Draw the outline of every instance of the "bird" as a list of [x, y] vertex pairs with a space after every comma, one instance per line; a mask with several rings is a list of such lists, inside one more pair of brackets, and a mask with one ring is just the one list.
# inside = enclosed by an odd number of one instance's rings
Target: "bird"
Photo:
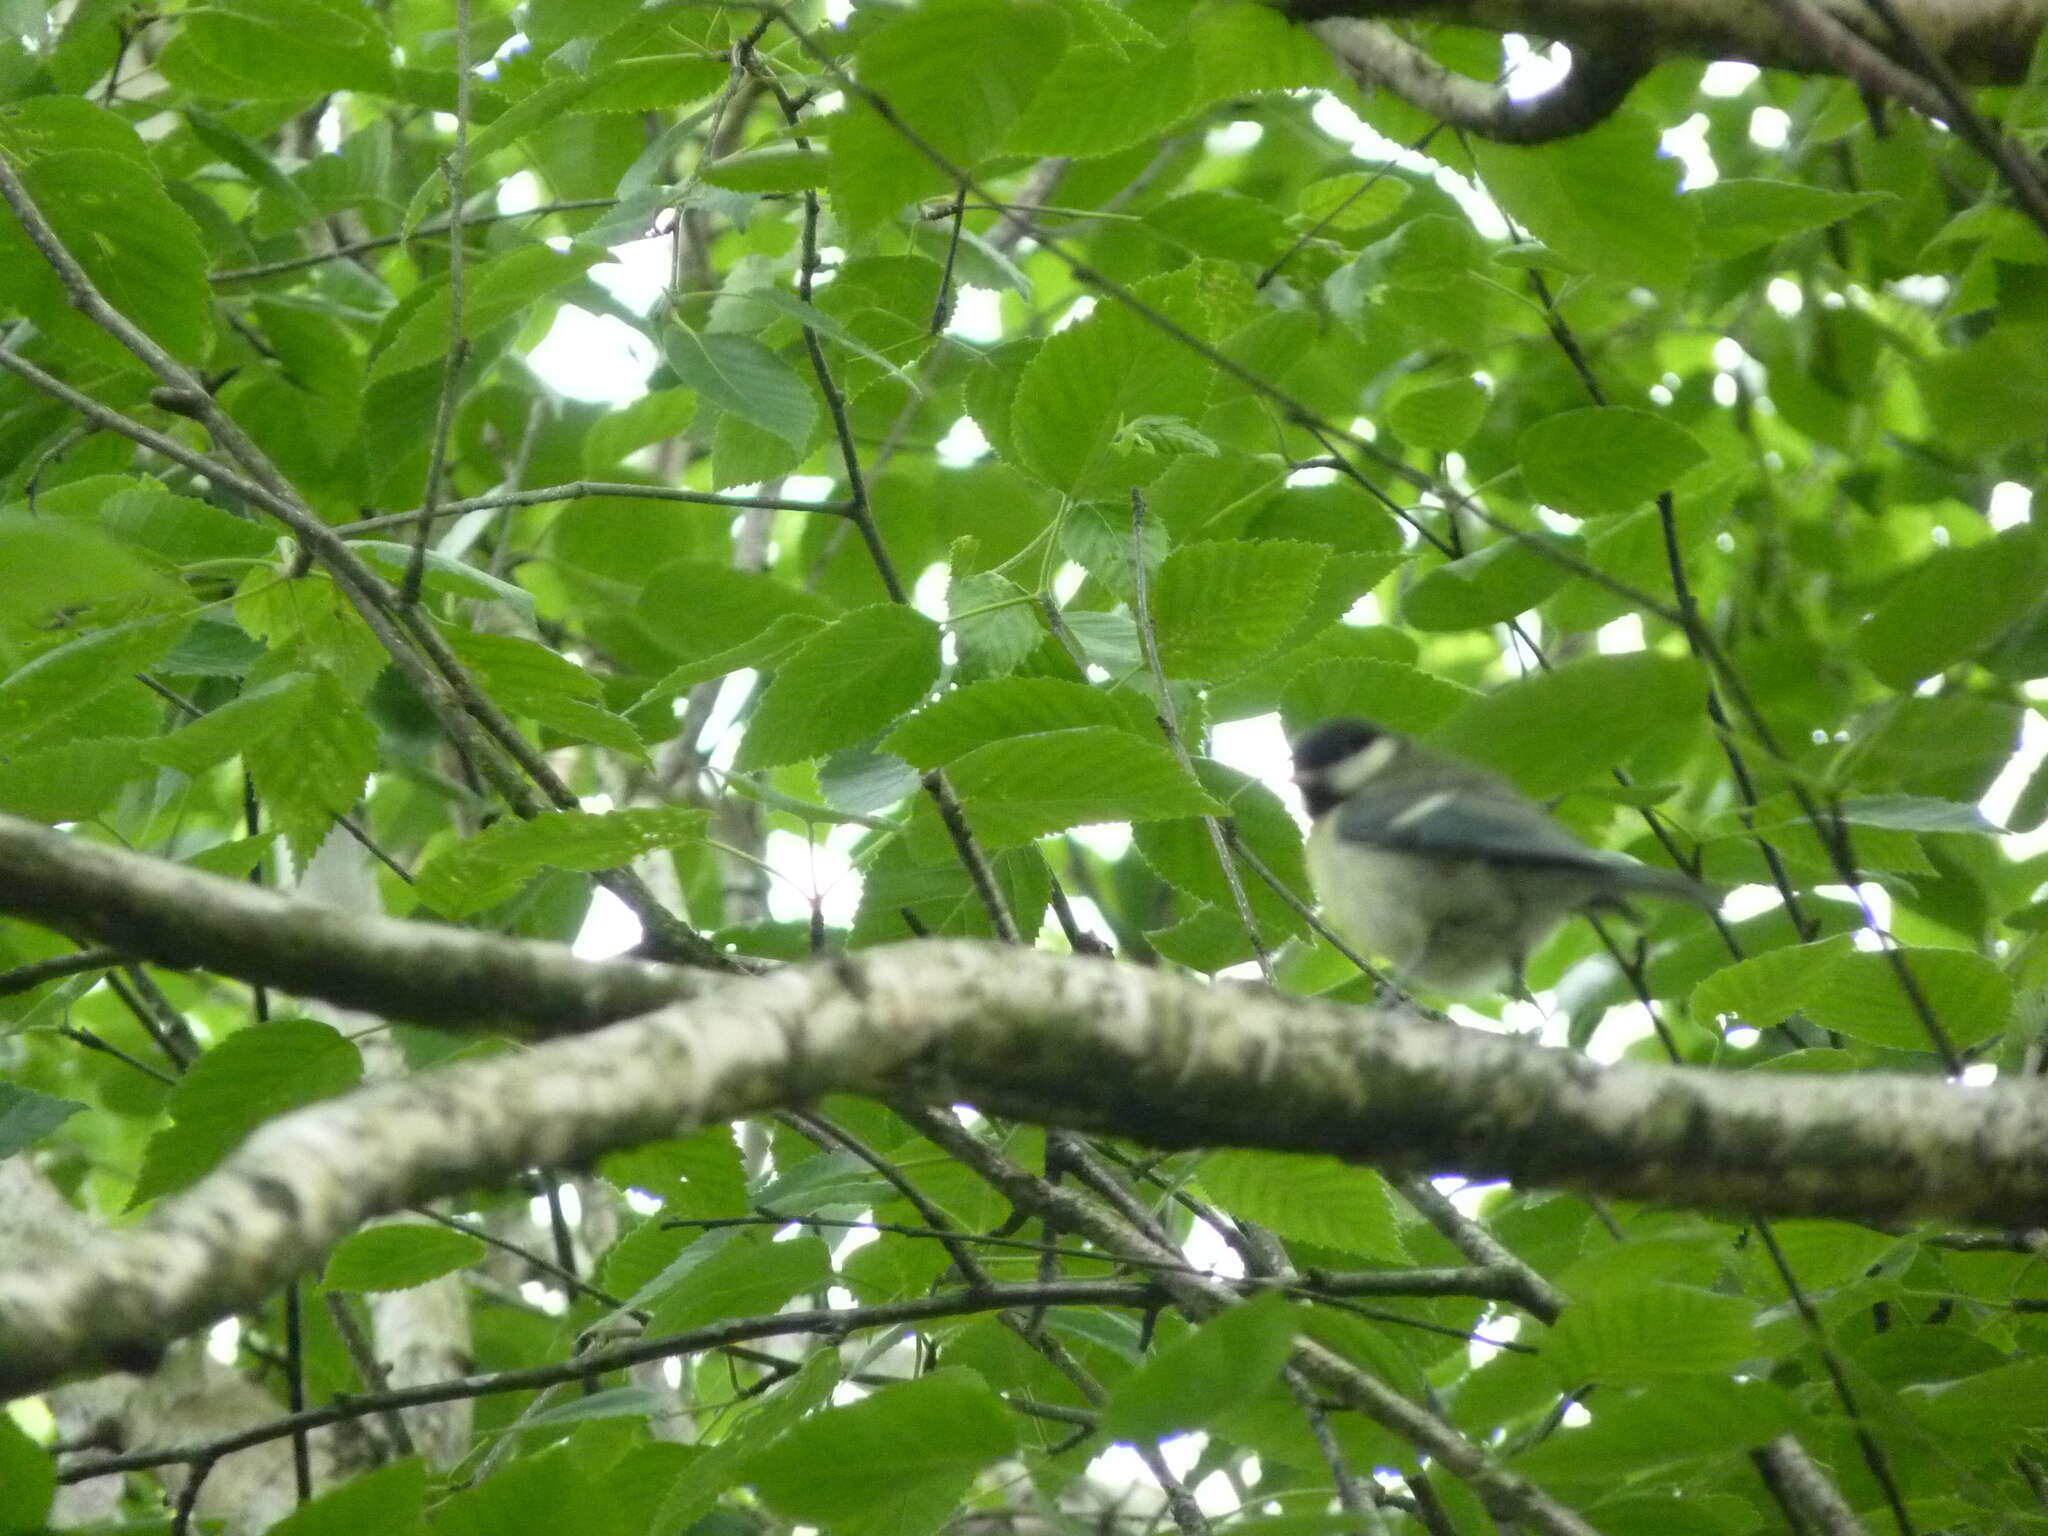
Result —
[[1521, 792], [1486, 770], [1363, 719], [1339, 717], [1304, 732], [1291, 742], [1294, 776], [1312, 824], [1307, 843], [1308, 872], [1331, 925], [1350, 941], [1386, 959], [1401, 980], [1450, 995], [1471, 995], [1509, 985], [1521, 994], [1523, 962], [1570, 916], [1584, 911], [1629, 911], [1627, 897], [1640, 894], [1718, 907], [1722, 893], [1686, 875], [1590, 847]]

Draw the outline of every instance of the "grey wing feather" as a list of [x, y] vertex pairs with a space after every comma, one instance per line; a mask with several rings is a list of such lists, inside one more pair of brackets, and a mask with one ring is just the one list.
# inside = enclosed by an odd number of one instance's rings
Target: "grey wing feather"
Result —
[[1632, 891], [1690, 901], [1711, 908], [1718, 904], [1721, 893], [1676, 871], [1642, 864], [1625, 856], [1589, 848], [1563, 826], [1522, 804], [1469, 790], [1441, 790], [1421, 795], [1365, 792], [1349, 799], [1338, 812], [1338, 833], [1344, 838], [1418, 856], [1451, 860], [1475, 858], [1539, 868], [1578, 870], [1610, 881], [1609, 895]]
[[1483, 857], [1498, 861], [1605, 871], [1631, 867], [1586, 846], [1559, 824], [1522, 806], [1468, 791], [1444, 790], [1423, 795], [1362, 793], [1351, 798], [1339, 809], [1340, 836], [1419, 856], [1452, 859]]

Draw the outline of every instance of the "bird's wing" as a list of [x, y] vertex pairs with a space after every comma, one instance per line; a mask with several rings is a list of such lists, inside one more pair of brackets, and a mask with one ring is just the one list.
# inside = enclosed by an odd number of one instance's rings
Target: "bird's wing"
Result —
[[1621, 861], [1586, 846], [1561, 825], [1525, 807], [1470, 789], [1443, 789], [1422, 795], [1366, 792], [1351, 797], [1337, 810], [1340, 837], [1419, 856], [1452, 859], [1483, 857], [1500, 862], [1612, 872]]

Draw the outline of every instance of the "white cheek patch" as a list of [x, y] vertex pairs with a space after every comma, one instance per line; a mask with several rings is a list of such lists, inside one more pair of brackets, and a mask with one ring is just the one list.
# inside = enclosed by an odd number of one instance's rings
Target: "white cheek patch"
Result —
[[1330, 776], [1340, 794], [1348, 795], [1355, 792], [1380, 774], [1398, 754], [1402, 744], [1393, 737], [1383, 736], [1335, 765]]

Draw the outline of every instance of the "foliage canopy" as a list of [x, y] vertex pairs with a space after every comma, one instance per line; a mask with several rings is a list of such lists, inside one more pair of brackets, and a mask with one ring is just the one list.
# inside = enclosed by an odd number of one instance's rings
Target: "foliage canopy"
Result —
[[[1283, 727], [1363, 713], [1497, 766], [1592, 840], [1744, 890], [1726, 918], [1658, 910], [1642, 933], [1570, 926], [1530, 969], [1558, 1044], [1741, 1071], [2035, 1070], [2048, 969], [2043, 856], [2006, 837], [2048, 818], [2037, 714], [2048, 663], [2048, 545], [2028, 512], [2048, 399], [2048, 242], [1960, 136], [1823, 79], [1666, 62], [1594, 131], [1535, 148], [1482, 144], [1347, 83], [1315, 36], [1248, 0], [941, 0], [836, 10], [600, 0], [422, 1], [222, 0], [157, 16], [86, 0], [11, 8], [0, 44], [0, 159], [86, 279], [238, 423], [327, 542], [289, 537], [204, 415], [80, 307], [20, 216], [0, 230], [0, 808], [236, 876], [288, 880], [345, 821], [376, 849], [385, 910], [570, 941], [606, 906], [677, 917], [721, 955], [768, 963], [931, 932], [1112, 945], [1120, 957], [1368, 1000], [1373, 988], [1304, 915], [1301, 833], [1266, 764]], [[950, 1317], [683, 1359], [680, 1397], [610, 1379], [586, 1398], [481, 1397], [477, 1425], [518, 1447], [480, 1482], [400, 1462], [327, 1493], [294, 1529], [895, 1532], [1139, 1524], [1163, 1496], [1139, 1459], [1136, 1504], [1102, 1492], [1117, 1441], [1165, 1454], [1219, 1531], [1491, 1531], [1475, 1492], [1363, 1417], [1300, 1402], [1280, 1364], [1303, 1329], [1443, 1417], [1606, 1532], [1723, 1536], [1788, 1527], [1750, 1452], [1790, 1432], [1874, 1526], [1984, 1532], [2042, 1526], [2048, 1285], [2026, 1244], [1635, 1208], [1500, 1188], [1465, 1203], [1566, 1301], [1549, 1323], [1483, 1295], [1265, 1296], [1201, 1325], [1107, 1305]], [[471, 1273], [478, 1369], [554, 1364], [624, 1307], [653, 1335], [799, 1306], [886, 1307], [960, 1282], [934, 1225], [1004, 1237], [972, 1249], [992, 1279], [1109, 1278], [1118, 1266], [998, 1194], [886, 1108], [835, 1100], [822, 1115], [709, 1131], [613, 1158], [554, 1251], [519, 1197], [480, 1190], [468, 1216], [587, 1275], [573, 1294], [441, 1227], [366, 1231], [307, 1288], [350, 1297]], [[216, 978], [136, 969], [60, 977], [0, 999], [0, 1155], [30, 1148], [78, 1205], [107, 1218], [191, 1184], [260, 1120], [356, 1082], [361, 1053], [330, 1021], [270, 1017]], [[1314, 1158], [1113, 1148], [1138, 1198], [1206, 1264], [1256, 1222], [1302, 1272], [1353, 1275], [1468, 1262], [1377, 1173]], [[0, 1530], [37, 1527], [47, 1456], [0, 1422]], [[301, 1366], [312, 1402], [364, 1387], [328, 1312], [306, 1308]], [[1498, 35], [1434, 27], [1417, 39], [1454, 70], [1498, 74]], [[2048, 75], [1977, 99], [2024, 137], [2048, 128]], [[68, 954], [57, 933], [0, 920], [0, 972]], [[245, 1328], [252, 1369], [276, 1363], [283, 1303]], [[1045, 1165], [1037, 1128], [985, 1127], [1020, 1162]], [[425, 1067], [459, 1042], [402, 1028], [404, 1061]], [[91, 401], [162, 436], [150, 447], [78, 412]], [[1362, 1528], [1332, 1464], [1386, 1499]], [[679, 926], [650, 934], [667, 956], [706, 956]]]

